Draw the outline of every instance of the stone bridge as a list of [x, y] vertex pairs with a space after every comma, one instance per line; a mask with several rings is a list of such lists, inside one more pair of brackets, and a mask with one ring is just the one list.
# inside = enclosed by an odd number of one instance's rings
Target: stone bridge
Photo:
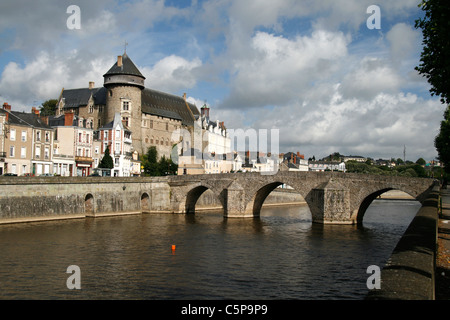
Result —
[[89, 216], [93, 217], [116, 214], [152, 212], [169, 213], [195, 213], [195, 205], [200, 196], [209, 189], [222, 205], [224, 216], [229, 218], [258, 217], [264, 201], [271, 191], [283, 184], [290, 186], [303, 197], [310, 209], [313, 222], [333, 224], [353, 224], [361, 222], [367, 208], [376, 197], [389, 190], [395, 189], [404, 191], [422, 203], [434, 184], [432, 179], [397, 177], [328, 172], [280, 172], [274, 175], [266, 175], [258, 173], [240, 173], [209, 175], [191, 175], [160, 177], [134, 177], [124, 178], [100, 177], [0, 177], [0, 223], [21, 220], [39, 220], [54, 218], [79, 218]]
[[274, 189], [283, 184], [290, 186], [302, 196], [308, 205], [312, 215], [313, 222], [331, 224], [353, 224], [361, 222], [365, 212], [373, 200], [384, 192], [395, 189], [405, 192], [421, 202], [425, 199], [435, 183], [431, 179], [390, 176], [366, 175], [329, 172], [279, 172], [274, 175], [264, 175], [260, 173], [240, 173], [216, 175], [178, 176], [170, 177], [168, 182], [171, 188], [171, 199], [173, 212], [184, 213], [194, 213], [197, 200], [208, 189], [214, 193], [222, 205], [225, 217], [257, 217], [266, 198]]

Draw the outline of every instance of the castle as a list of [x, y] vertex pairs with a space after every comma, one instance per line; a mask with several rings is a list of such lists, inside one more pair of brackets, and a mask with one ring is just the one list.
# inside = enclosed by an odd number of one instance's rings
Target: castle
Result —
[[[163, 156], [170, 157], [173, 146], [183, 140], [179, 133], [182, 128], [192, 132], [195, 125], [202, 126], [202, 116], [196, 106], [186, 100], [186, 94], [181, 97], [151, 89], [145, 87], [145, 78], [133, 62], [125, 52], [122, 56], [118, 56], [116, 62], [103, 76], [104, 82], [102, 87], [95, 87], [94, 82], [89, 82], [89, 87], [77, 89], [62, 89], [57, 106], [56, 116], [72, 113], [86, 121], [86, 125], [94, 130], [98, 130], [114, 120], [116, 113], [120, 114], [121, 120], [125, 127], [129, 128], [132, 134], [132, 150], [144, 155], [150, 146], [156, 146], [159, 157]], [[183, 149], [188, 149], [194, 144], [190, 141], [184, 141]], [[221, 136], [226, 136], [225, 126]]]

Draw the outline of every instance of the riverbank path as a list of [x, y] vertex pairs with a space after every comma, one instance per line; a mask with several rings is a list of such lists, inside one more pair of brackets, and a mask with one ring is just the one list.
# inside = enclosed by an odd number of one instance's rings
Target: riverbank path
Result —
[[450, 189], [441, 189], [440, 193], [441, 209], [439, 213], [438, 232], [437, 248], [436, 271], [436, 299], [441, 300], [450, 300]]

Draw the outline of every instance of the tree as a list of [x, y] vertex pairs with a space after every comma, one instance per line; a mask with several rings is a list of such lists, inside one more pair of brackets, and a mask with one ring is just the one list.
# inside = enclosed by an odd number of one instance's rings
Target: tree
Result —
[[445, 173], [450, 174], [450, 104], [446, 110], [444, 114], [444, 119], [445, 120], [441, 121], [439, 134], [435, 138], [435, 146], [437, 150], [439, 155], [439, 159], [444, 165], [444, 169]]
[[423, 50], [421, 54], [420, 65], [415, 68], [420, 74], [426, 77], [431, 86], [430, 92], [432, 96], [436, 95], [441, 97], [440, 102], [450, 104], [450, 39], [448, 35], [450, 34], [450, 7], [447, 0], [423, 0], [419, 6], [425, 13], [424, 17], [420, 18], [415, 21], [415, 28], [422, 28], [423, 40]]
[[141, 156], [141, 161], [142, 165], [144, 168], [144, 174], [150, 176], [159, 176], [160, 174], [157, 159], [157, 150], [155, 146], [150, 146], [152, 147], [149, 147], [146, 154]]
[[422, 166], [426, 165], [426, 161], [422, 158], [419, 158], [416, 162], [416, 164], [418, 164]]
[[163, 155], [159, 161], [157, 160], [158, 156], [157, 150], [155, 146], [148, 147], [147, 154], [141, 156], [141, 162], [144, 168], [144, 174], [148, 176], [156, 176], [173, 175], [177, 173], [178, 167], [170, 158], [168, 159]]
[[98, 168], [103, 168], [110, 169], [114, 168], [114, 162], [111, 156], [110, 155], [109, 146], [108, 146], [105, 151], [105, 155], [104, 156], [100, 162], [98, 166]]
[[[431, 87], [430, 91], [432, 96], [437, 95], [442, 103], [450, 104], [450, 39], [448, 35], [450, 34], [450, 7], [447, 0], [423, 0], [420, 6], [425, 13], [424, 17], [416, 20], [415, 27], [422, 29], [423, 37], [423, 50], [421, 54], [421, 64], [415, 68], [418, 72], [426, 77]], [[445, 173], [450, 174], [450, 148], [448, 144], [450, 128], [450, 115], [449, 106], [447, 106], [440, 128], [440, 132], [435, 139], [435, 146], [438, 152], [440, 161], [444, 164]]]
[[56, 109], [58, 101], [59, 100], [54, 99], [50, 99], [50, 100], [45, 101], [40, 108], [40, 113], [42, 116], [46, 116], [55, 115], [56, 113]]

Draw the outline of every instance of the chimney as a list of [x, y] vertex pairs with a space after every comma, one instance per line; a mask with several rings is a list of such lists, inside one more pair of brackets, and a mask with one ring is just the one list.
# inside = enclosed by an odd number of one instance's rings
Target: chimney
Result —
[[118, 56], [117, 62], [117, 66], [120, 67], [122, 67], [122, 63], [123, 65], [122, 60], [122, 56]]
[[32, 107], [32, 113], [39, 116], [40, 112], [36, 107]]
[[201, 109], [201, 114], [202, 118], [204, 116], [206, 116], [206, 118], [209, 118], [209, 107], [205, 104]]
[[64, 125], [65, 126], [73, 126], [74, 114], [73, 112], [67, 112], [66, 114], [65, 112]]
[[95, 82], [91, 81], [89, 83], [89, 89], [94, 89], [95, 85]]
[[186, 93], [183, 93], [183, 98], [186, 102]]
[[3, 105], [3, 109], [7, 111], [8, 111], [7, 113], [6, 111], [6, 119], [5, 119], [7, 123], [9, 120], [9, 112], [12, 112], [11, 111], [11, 105], [9, 105], [9, 104], [5, 102]]
[[40, 116], [41, 121], [48, 125], [49, 121], [48, 123], [48, 116]]
[[3, 105], [3, 109], [9, 111], [11, 111], [11, 105], [9, 105], [9, 104], [5, 102]]

